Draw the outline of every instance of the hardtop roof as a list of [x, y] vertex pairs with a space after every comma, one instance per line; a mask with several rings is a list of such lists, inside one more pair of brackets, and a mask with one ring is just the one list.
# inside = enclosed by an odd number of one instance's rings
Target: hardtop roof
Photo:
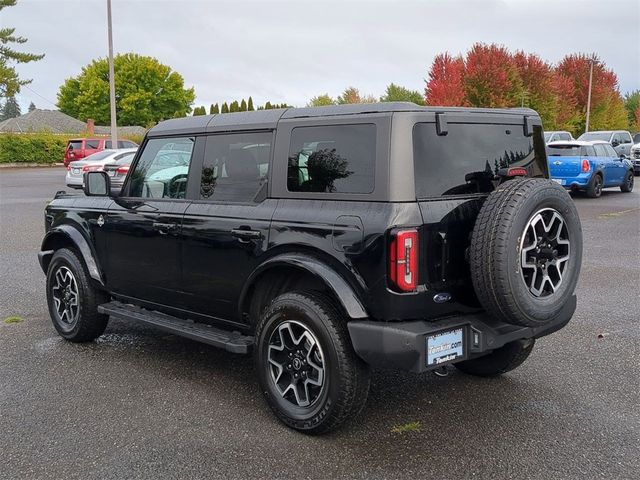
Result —
[[334, 105], [329, 106], [276, 109], [239, 112], [219, 114], [194, 116], [172, 119], [161, 122], [148, 131], [148, 136], [156, 136], [198, 133], [213, 131], [226, 131], [256, 129], [274, 129], [280, 119], [288, 119], [353, 115], [383, 113], [406, 112], [444, 113], [502, 114], [517, 115], [539, 115], [534, 110], [526, 108], [498, 109], [482, 108], [421, 106], [408, 102], [386, 102], [382, 103]]

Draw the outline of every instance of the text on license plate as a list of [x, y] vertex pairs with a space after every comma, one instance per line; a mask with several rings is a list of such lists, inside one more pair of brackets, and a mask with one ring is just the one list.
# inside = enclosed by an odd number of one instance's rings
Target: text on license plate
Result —
[[73, 171], [74, 174], [78, 174], [82, 171], [78, 168], [74, 168]]
[[426, 337], [427, 361], [428, 366], [438, 365], [455, 360], [464, 356], [463, 333], [463, 328], [456, 329], [437, 333]]

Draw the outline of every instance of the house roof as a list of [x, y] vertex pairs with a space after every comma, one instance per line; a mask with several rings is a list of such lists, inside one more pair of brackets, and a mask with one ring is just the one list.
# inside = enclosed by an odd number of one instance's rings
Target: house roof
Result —
[[[64, 134], [84, 134], [87, 130], [87, 124], [57, 110], [36, 109], [27, 113], [15, 118], [11, 118], [0, 122], [0, 133], [22, 133], [45, 132]], [[143, 127], [135, 126], [129, 126], [125, 127], [118, 127], [118, 133], [126, 135], [144, 135], [146, 131]], [[95, 135], [110, 135], [110, 127], [104, 126], [95, 126], [94, 131]]]

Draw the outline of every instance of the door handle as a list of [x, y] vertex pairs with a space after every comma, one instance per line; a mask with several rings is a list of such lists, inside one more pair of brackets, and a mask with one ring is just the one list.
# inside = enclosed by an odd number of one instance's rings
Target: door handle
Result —
[[174, 232], [178, 229], [178, 224], [173, 223], [169, 223], [153, 222], [152, 226], [153, 226], [154, 230], [158, 231], [161, 235], [165, 235]]
[[262, 232], [257, 230], [245, 229], [240, 228], [238, 229], [231, 229], [231, 235], [236, 238], [237, 238], [242, 242], [247, 242], [250, 240], [259, 239], [263, 238]]

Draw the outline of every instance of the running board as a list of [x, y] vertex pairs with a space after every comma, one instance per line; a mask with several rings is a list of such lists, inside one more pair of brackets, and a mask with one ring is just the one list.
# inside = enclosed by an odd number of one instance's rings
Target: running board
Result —
[[98, 306], [98, 312], [116, 318], [140, 322], [152, 325], [170, 333], [221, 348], [233, 353], [246, 354], [250, 352], [254, 342], [254, 336], [246, 336], [236, 331], [228, 331], [204, 324], [174, 317], [169, 315], [116, 301], [112, 301]]

